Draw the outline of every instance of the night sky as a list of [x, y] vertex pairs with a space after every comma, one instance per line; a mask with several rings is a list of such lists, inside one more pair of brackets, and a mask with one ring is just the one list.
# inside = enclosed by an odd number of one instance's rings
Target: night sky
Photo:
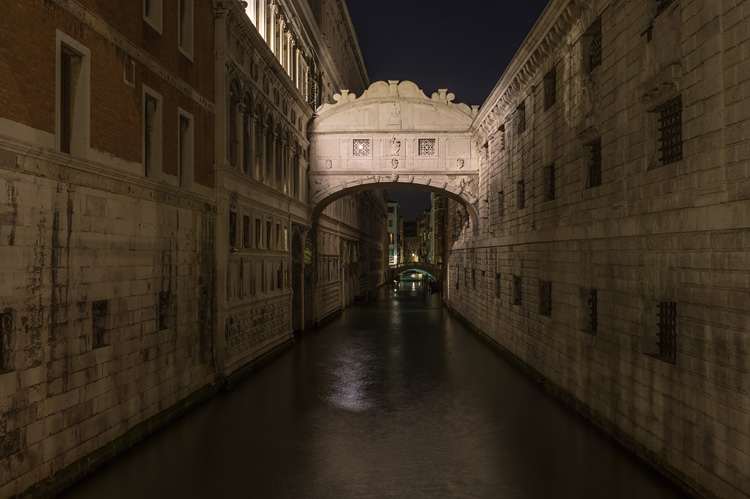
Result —
[[[481, 105], [487, 97], [546, 5], [548, 0], [346, 0], [356, 31], [371, 83], [380, 80], [411, 80], [424, 90], [428, 97], [439, 88], [446, 88], [456, 96], [454, 102], [461, 102], [471, 105]], [[412, 190], [389, 190], [390, 197], [401, 204], [402, 214], [406, 220], [413, 220], [429, 207], [429, 192]]]

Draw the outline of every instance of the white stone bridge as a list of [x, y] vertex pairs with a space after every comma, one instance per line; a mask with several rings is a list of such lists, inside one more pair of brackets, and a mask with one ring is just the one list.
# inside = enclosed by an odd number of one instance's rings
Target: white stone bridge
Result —
[[335, 96], [336, 103], [321, 106], [310, 130], [310, 195], [314, 218], [333, 200], [356, 191], [375, 188], [416, 188], [436, 192], [464, 203], [470, 217], [475, 218], [478, 212], [479, 172], [479, 149], [469, 129], [477, 112], [476, 107], [453, 103], [454, 95], [442, 89], [429, 97], [414, 83], [407, 81], [381, 81], [372, 84], [359, 98], [345, 90]]

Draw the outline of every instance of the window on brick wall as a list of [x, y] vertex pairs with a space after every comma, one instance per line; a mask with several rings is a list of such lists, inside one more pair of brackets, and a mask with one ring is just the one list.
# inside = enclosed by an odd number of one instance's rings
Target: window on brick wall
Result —
[[161, 96], [157, 93], [144, 86], [143, 101], [143, 151], [144, 173], [147, 177], [157, 178], [161, 172], [162, 168], [162, 117]]
[[494, 292], [495, 294], [495, 298], [501, 298], [501, 288], [502, 290], [501, 283], [501, 274], [496, 272], [495, 277], [495, 288]]
[[553, 163], [543, 168], [543, 200], [546, 201], [554, 200], [556, 195], [555, 188], [555, 164]]
[[81, 156], [87, 151], [90, 125], [90, 50], [70, 37], [57, 30], [57, 56], [56, 123], [58, 147], [61, 152]]
[[504, 208], [505, 202], [504, 195], [504, 191], [498, 191], [497, 198], [497, 209], [498, 217], [500, 217], [504, 216]]
[[178, 31], [178, 45], [181, 52], [191, 59], [193, 55], [193, 0], [179, 0]]
[[671, 302], [663, 301], [659, 303], [657, 312], [658, 318], [658, 339], [657, 343], [658, 349], [658, 356], [663, 359], [672, 362], [676, 362], [676, 332], [677, 310], [676, 302]]
[[170, 291], [163, 291], [159, 293], [159, 299], [158, 318], [159, 330], [163, 330], [169, 328], [171, 325], [171, 295]]
[[677, 96], [657, 108], [656, 110], [658, 117], [658, 150], [660, 154], [659, 160], [661, 165], [665, 165], [682, 160], [682, 101], [681, 96]]
[[585, 72], [592, 73], [602, 64], [602, 41], [601, 18], [597, 18], [586, 31], [583, 36], [583, 66]]
[[0, 373], [12, 370], [12, 358], [11, 351], [13, 327], [13, 315], [11, 310], [6, 309], [4, 312], [0, 313]]
[[273, 232], [272, 231], [272, 222], [267, 220], [266, 225], [266, 243], [265, 248], [268, 249], [272, 249], [272, 240], [273, 242], [272, 236]]
[[517, 181], [517, 206], [519, 210], [525, 208], [525, 185], [524, 180]]
[[513, 276], [513, 304], [520, 306], [522, 303], [522, 281], [520, 276]]
[[595, 335], [598, 329], [598, 290], [593, 288], [588, 290], [586, 302], [587, 316], [587, 331]]
[[476, 289], [476, 269], [473, 269], [472, 267], [471, 273], [472, 289]]
[[525, 101], [523, 101], [516, 107], [516, 133], [520, 134], [525, 131], [526, 127], [526, 116]]
[[153, 28], [160, 33], [162, 32], [162, 27], [163, 11], [162, 0], [143, 0], [143, 19]]
[[539, 281], [539, 314], [547, 316], [551, 316], [552, 306], [551, 281]]
[[92, 302], [92, 348], [96, 349], [107, 345], [108, 343], [106, 336], [106, 321], [108, 309], [108, 300], [100, 300]]
[[178, 180], [180, 186], [189, 186], [192, 182], [194, 175], [193, 164], [194, 152], [193, 116], [189, 114], [181, 109], [178, 109]]
[[255, 239], [254, 243], [256, 249], [261, 249], [262, 245], [262, 220], [259, 218], [255, 218]]
[[554, 66], [545, 76], [543, 81], [544, 97], [544, 110], [548, 110], [556, 103], [557, 93], [557, 78], [556, 69]]
[[242, 232], [243, 240], [243, 248], [250, 248], [251, 243], [250, 242], [250, 235], [251, 237], [250, 228], [250, 217], [246, 215], [243, 218], [243, 234]]
[[281, 290], [282, 289], [283, 289], [284, 282], [283, 277], [283, 264], [280, 260], [277, 265], [277, 289]]
[[601, 138], [599, 137], [585, 146], [588, 170], [587, 187], [590, 188], [601, 185], [602, 179], [602, 157]]

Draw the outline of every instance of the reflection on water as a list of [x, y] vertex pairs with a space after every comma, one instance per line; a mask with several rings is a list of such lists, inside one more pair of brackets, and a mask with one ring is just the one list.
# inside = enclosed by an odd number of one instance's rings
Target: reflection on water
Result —
[[409, 286], [400, 289], [384, 288], [375, 304], [352, 307], [329, 326], [308, 335], [290, 351], [227, 393], [222, 393], [70, 491], [68, 497], [155, 497], [346, 498], [681, 498], [680, 492], [555, 401], [449, 316], [440, 306], [440, 297]]

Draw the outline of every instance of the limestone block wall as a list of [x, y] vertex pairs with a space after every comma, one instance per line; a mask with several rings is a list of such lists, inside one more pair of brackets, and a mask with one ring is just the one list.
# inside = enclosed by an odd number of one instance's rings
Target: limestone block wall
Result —
[[0, 309], [2, 313], [2, 364], [0, 368], [0, 497], [8, 497], [68, 466], [213, 381], [211, 334], [214, 207], [209, 202], [168, 188], [159, 188], [146, 179], [127, 181], [93, 168], [71, 168], [62, 154], [19, 151], [4, 143], [0, 157], [0, 217], [3, 221], [0, 249]]
[[[747, 497], [750, 493], [750, 275], [750, 174], [748, 170], [750, 109], [741, 94], [750, 79], [750, 66], [738, 55], [750, 47], [750, 12], [738, 4], [712, 1], [636, 2], [614, 0], [595, 2], [551, 2], [477, 117], [476, 134], [487, 141], [488, 169], [479, 173], [487, 212], [469, 225], [455, 204], [452, 212], [453, 246], [449, 262], [448, 304], [546, 383], [548, 387], [644, 457], [699, 494], [710, 497]], [[664, 162], [664, 119], [675, 119], [664, 109], [680, 98], [681, 155]], [[592, 69], [590, 53], [600, 22], [601, 63]], [[662, 306], [675, 309], [674, 330]], [[597, 178], [597, 153], [601, 158], [601, 178]]]

